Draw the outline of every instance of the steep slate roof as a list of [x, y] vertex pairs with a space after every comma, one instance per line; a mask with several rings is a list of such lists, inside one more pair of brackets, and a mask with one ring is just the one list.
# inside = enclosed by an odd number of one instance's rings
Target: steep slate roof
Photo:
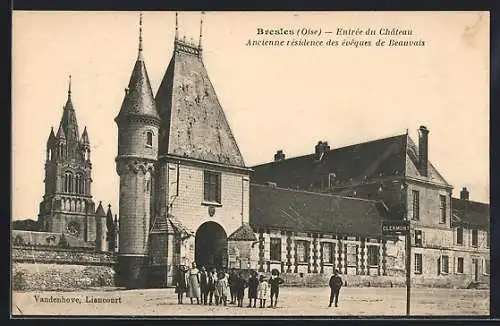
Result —
[[159, 154], [166, 154], [219, 163], [233, 166], [244, 167], [244, 162], [225, 115], [209, 78], [201, 57], [201, 49], [180, 40], [175, 40], [174, 47], [174, 52], [155, 98], [158, 112], [162, 120], [159, 143]]
[[305, 232], [317, 232], [330, 233], [342, 235], [381, 236], [381, 223], [386, 217], [386, 212], [383, 205], [379, 202], [368, 200], [286, 189], [252, 184], [250, 188], [250, 224], [255, 229], [262, 228], [275, 228]]
[[147, 117], [159, 120], [159, 116], [156, 110], [155, 102], [146, 67], [141, 54], [142, 52], [142, 46], [139, 49], [139, 54], [134, 66], [122, 104], [120, 111], [116, 119], [118, 121], [123, 118], [129, 116], [136, 116]]
[[364, 183], [381, 178], [402, 176], [406, 175], [447, 185], [449, 185], [429, 161], [428, 177], [421, 176], [416, 166], [418, 159], [418, 148], [406, 133], [401, 135], [351, 145], [326, 151], [321, 160], [315, 160], [315, 153], [251, 167], [254, 171], [252, 181], [258, 183], [273, 182], [282, 187], [294, 187], [299, 186], [301, 190], [321, 186], [321, 177], [326, 176], [330, 173], [335, 173], [335, 186], [343, 186], [353, 184]]
[[228, 237], [228, 240], [233, 241], [255, 241], [258, 239], [255, 235], [254, 231], [250, 225], [246, 223], [244, 223], [234, 232]]
[[151, 232], [154, 233], [178, 233], [182, 234], [189, 235], [193, 234], [194, 232], [185, 226], [173, 215], [169, 214], [168, 217], [157, 217], [154, 221], [153, 226]]
[[321, 181], [320, 177], [329, 173], [335, 173], [335, 184], [342, 184], [362, 182], [374, 178], [392, 176], [403, 176], [405, 171], [405, 153], [407, 134], [396, 136], [348, 146], [327, 151], [320, 161], [315, 161], [315, 154], [311, 154], [255, 166], [251, 168], [255, 171], [252, 177], [253, 182], [260, 183], [271, 181], [276, 182], [278, 186], [299, 185], [301, 189], [308, 189], [311, 185], [311, 176], [316, 176], [313, 186], [319, 186]]
[[452, 222], [453, 225], [460, 225], [470, 227], [474, 227], [487, 230], [490, 228], [490, 204], [483, 203], [467, 200], [463, 200], [456, 198], [452, 198], [452, 213], [453, 217]]

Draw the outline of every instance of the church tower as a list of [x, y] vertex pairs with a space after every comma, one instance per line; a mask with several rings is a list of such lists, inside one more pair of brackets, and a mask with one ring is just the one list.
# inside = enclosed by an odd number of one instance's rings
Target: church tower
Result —
[[45, 169], [45, 193], [40, 204], [38, 220], [40, 230], [47, 232], [66, 233], [85, 241], [92, 242], [96, 240], [95, 219], [95, 210], [91, 192], [91, 185], [92, 181], [91, 174], [92, 165], [90, 159], [90, 142], [86, 127], [80, 138], [76, 115], [71, 96], [71, 75], [70, 77], [67, 101], [63, 109], [63, 113], [56, 135], [52, 127], [47, 141]]
[[123, 101], [119, 114], [115, 119], [118, 127], [118, 154], [116, 158], [116, 170], [120, 178], [119, 212], [120, 216], [119, 231], [120, 236], [119, 247], [119, 274], [123, 285], [129, 288], [143, 287], [145, 281], [148, 261], [149, 235], [154, 195], [153, 190], [153, 182], [154, 166], [157, 160], [158, 150], [158, 133], [160, 121], [143, 57], [142, 38], [142, 13], [140, 19], [138, 54]]

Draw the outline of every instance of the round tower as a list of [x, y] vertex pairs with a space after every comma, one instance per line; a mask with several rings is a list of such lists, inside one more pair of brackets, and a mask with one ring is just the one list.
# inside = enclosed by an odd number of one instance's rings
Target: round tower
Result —
[[128, 288], [137, 288], [144, 287], [146, 283], [148, 266], [148, 249], [151, 214], [152, 187], [154, 167], [158, 154], [158, 135], [160, 122], [142, 53], [142, 13], [140, 23], [138, 56], [133, 69], [120, 111], [115, 120], [118, 127], [118, 155], [116, 159], [116, 169], [120, 179], [119, 210], [120, 219], [119, 228], [120, 239], [119, 244], [119, 261], [118, 272], [122, 285]]

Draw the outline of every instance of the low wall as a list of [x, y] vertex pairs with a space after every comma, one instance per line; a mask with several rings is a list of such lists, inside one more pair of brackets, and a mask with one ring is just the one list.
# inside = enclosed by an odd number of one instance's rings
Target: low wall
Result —
[[99, 252], [92, 249], [73, 249], [51, 248], [49, 247], [45, 248], [26, 246], [14, 246], [11, 252], [13, 262], [22, 263], [45, 264], [65, 264], [88, 265], [112, 266], [117, 262], [116, 254], [109, 252]]
[[12, 289], [15, 291], [30, 291], [39, 290], [48, 291], [56, 291], [60, 290], [64, 291], [90, 288], [95, 287], [115, 287], [115, 272], [113, 267], [107, 266], [66, 265], [50, 264], [14, 263], [12, 273]]
[[[339, 275], [344, 282], [344, 286], [353, 287], [406, 287], [406, 277], [398, 273], [398, 275], [377, 276], [361, 275], [349, 275], [341, 274]], [[458, 288], [469, 288], [472, 282], [471, 275], [447, 275], [449, 276], [424, 277], [418, 276], [412, 277], [412, 287]], [[281, 273], [280, 276], [285, 282], [282, 286], [296, 286], [319, 287], [328, 286], [331, 274], [319, 274]], [[489, 286], [489, 279], [481, 278], [480, 281], [484, 286]], [[250, 274], [248, 270], [243, 270], [243, 276], [246, 277]], [[272, 274], [268, 273], [262, 273], [267, 279]]]
[[84, 289], [94, 287], [112, 287], [116, 286], [115, 274], [116, 255], [108, 252], [98, 252], [93, 250], [83, 249], [40, 248], [24, 246], [12, 247], [12, 289], [18, 291], [43, 290], [69, 290]]

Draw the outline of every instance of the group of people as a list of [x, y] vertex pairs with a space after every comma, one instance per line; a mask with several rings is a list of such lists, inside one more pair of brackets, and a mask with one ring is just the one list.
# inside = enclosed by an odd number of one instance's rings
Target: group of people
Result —
[[178, 296], [178, 303], [182, 305], [184, 294], [190, 299], [191, 304], [195, 304], [212, 305], [220, 305], [235, 304], [239, 307], [243, 307], [245, 289], [248, 288], [248, 296], [249, 302], [247, 307], [255, 307], [259, 298], [259, 308], [264, 308], [266, 304], [266, 298], [270, 297], [270, 307], [276, 307], [278, 302], [279, 290], [280, 285], [284, 283], [283, 279], [279, 277], [279, 271], [275, 269], [271, 271], [271, 277], [267, 280], [264, 275], [258, 275], [256, 271], [251, 271], [251, 275], [247, 280], [244, 276], [242, 272], [237, 273], [234, 269], [229, 273], [223, 270], [218, 271], [214, 268], [209, 271], [203, 266], [198, 270], [196, 263], [193, 262], [190, 270], [184, 265], [179, 267], [175, 282], [175, 289]]

